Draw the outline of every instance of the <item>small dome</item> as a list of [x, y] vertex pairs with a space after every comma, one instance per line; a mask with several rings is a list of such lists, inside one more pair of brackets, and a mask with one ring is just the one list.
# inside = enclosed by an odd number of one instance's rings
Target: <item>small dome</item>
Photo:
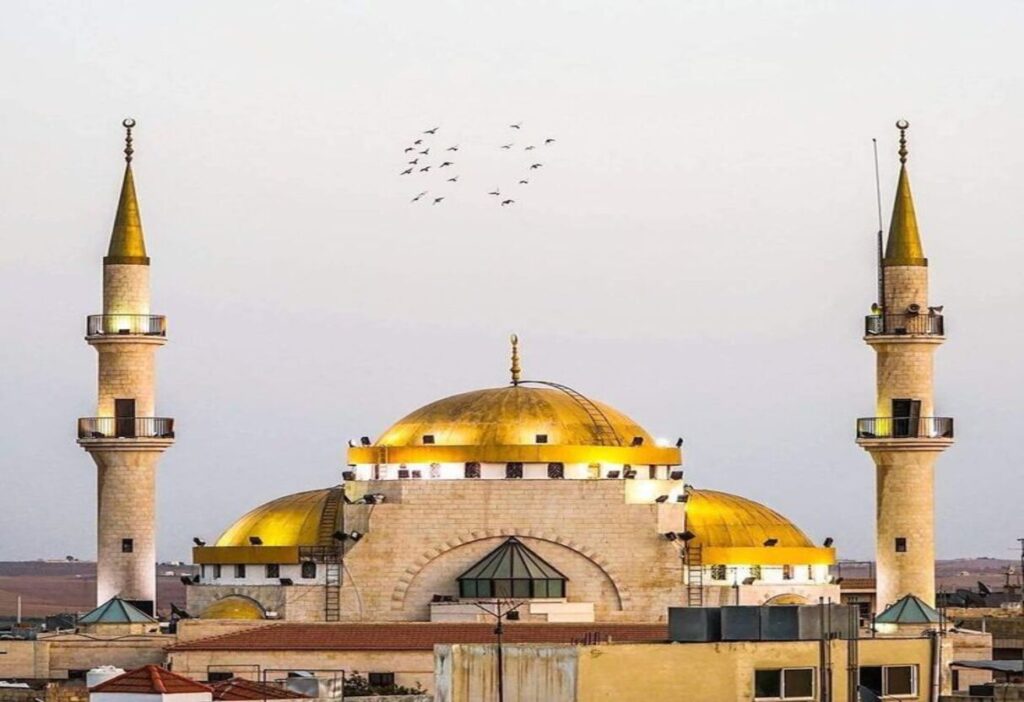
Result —
[[[252, 510], [234, 522], [218, 539], [215, 546], [220, 547], [250, 546], [250, 537], [258, 537], [263, 546], [317, 546], [323, 539], [330, 546], [331, 534], [335, 531], [334, 518], [337, 513], [337, 505], [343, 500], [343, 490], [339, 487], [308, 491], [285, 496], [266, 503]], [[325, 517], [329, 523], [322, 528]]]
[[553, 462], [576, 463], [600, 462], [636, 464], [677, 465], [681, 462], [679, 449], [657, 446], [653, 437], [639, 424], [617, 410], [560, 384], [517, 385], [472, 391], [438, 400], [412, 412], [387, 429], [372, 446], [350, 448], [349, 464], [386, 463], [477, 462]]
[[767, 539], [777, 539], [776, 547], [815, 547], [814, 543], [792, 522], [777, 512], [757, 502], [739, 496], [717, 491], [690, 489], [686, 508], [686, 528], [697, 536], [693, 544], [708, 547], [763, 547]]
[[200, 619], [241, 620], [260, 620], [265, 619], [265, 611], [259, 603], [248, 597], [237, 595], [231, 595], [215, 601], [205, 608], [200, 615]]

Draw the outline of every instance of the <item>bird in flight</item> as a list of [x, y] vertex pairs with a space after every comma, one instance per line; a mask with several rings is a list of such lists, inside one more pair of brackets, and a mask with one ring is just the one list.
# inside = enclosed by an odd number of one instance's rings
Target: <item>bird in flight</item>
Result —
[[534, 145], [526, 146], [524, 150], [528, 151], [533, 150], [536, 148]]
[[504, 206], [509, 205], [514, 203], [515, 201], [511, 199], [506, 199], [501, 202], [501, 206]]
[[411, 174], [413, 170], [414, 169], [410, 168], [400, 173], [400, 175], [402, 175]]
[[455, 176], [448, 179], [447, 182], [457, 182], [459, 176]]
[[415, 150], [414, 147], [408, 147], [404, 149], [404, 153], [407, 153]]
[[442, 196], [440, 197], [434, 198], [432, 205], [433, 204], [434, 205], [439, 204], [442, 200], [446, 199]]
[[544, 145], [550, 144], [555, 142], [555, 139], [553, 138], [547, 138], [544, 143], [546, 144]]
[[427, 165], [429, 166], [425, 166], [419, 169], [420, 172], [427, 172], [430, 170], [431, 166]]
[[409, 165], [417, 165], [418, 163], [418, 158], [414, 158], [413, 160], [408, 162]]
[[439, 165], [439, 168], [442, 168], [447, 167], [453, 165], [453, 162], [448, 161], [444, 161], [443, 163]]
[[505, 144], [507, 145], [502, 145], [501, 148], [505, 150], [509, 150], [512, 148], [513, 144]]
[[519, 181], [519, 184], [528, 184], [529, 182], [528, 180], [524, 179], [523, 179]]
[[418, 139], [413, 142], [413, 144], [414, 146], [419, 145], [422, 143], [422, 139]]
[[530, 166], [531, 171], [532, 170], [539, 169], [544, 164], [539, 163], [535, 163]]
[[425, 150], [419, 152], [420, 155], [429, 155], [429, 152], [430, 150], [428, 146]]
[[496, 188], [495, 191], [490, 192], [489, 195], [500, 196], [500, 188]]
[[423, 131], [424, 134], [434, 135], [438, 131], [439, 127], [436, 127]]
[[515, 123], [510, 125], [509, 124], [510, 128], [517, 129], [521, 129], [521, 122], [518, 123]]
[[459, 150], [459, 146], [458, 145], [454, 145], [454, 146], [449, 147], [445, 150], [450, 151], [457, 151]]
[[428, 191], [424, 191], [422, 192], [421, 192], [412, 199], [411, 202], [415, 202], [419, 200], [425, 195], [429, 192]]

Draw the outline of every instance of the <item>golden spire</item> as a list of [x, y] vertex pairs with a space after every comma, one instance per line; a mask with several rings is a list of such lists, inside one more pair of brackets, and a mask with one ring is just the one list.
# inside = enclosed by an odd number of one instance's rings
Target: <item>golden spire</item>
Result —
[[511, 363], [510, 372], [511, 370], [512, 385], [517, 386], [520, 381], [521, 373], [520, 360], [518, 348], [518, 337], [516, 334], [512, 334], [510, 338], [512, 347], [511, 356]]
[[927, 266], [927, 260], [924, 255], [919, 233], [906, 165], [907, 155], [906, 134], [909, 124], [906, 120], [898, 120], [895, 125], [900, 131], [899, 157], [901, 165], [893, 211], [883, 264], [887, 266]]
[[146, 252], [140, 214], [137, 201], [131, 163], [134, 151], [132, 145], [132, 129], [136, 123], [134, 119], [128, 118], [121, 123], [126, 128], [125, 147], [124, 151], [126, 166], [118, 206], [107, 255], [104, 259], [104, 264], [125, 264], [148, 265], [149, 261]]

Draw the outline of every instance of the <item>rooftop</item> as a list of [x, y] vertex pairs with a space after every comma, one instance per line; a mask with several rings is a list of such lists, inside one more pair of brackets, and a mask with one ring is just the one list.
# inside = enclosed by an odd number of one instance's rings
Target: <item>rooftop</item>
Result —
[[204, 692], [212, 693], [212, 688], [153, 664], [124, 673], [90, 688], [91, 693], [174, 694]]

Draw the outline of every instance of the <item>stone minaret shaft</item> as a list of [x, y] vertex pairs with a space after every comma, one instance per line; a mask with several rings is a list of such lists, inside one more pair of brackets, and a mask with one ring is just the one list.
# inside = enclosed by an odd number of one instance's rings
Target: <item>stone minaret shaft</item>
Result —
[[159, 457], [173, 442], [173, 419], [156, 417], [155, 394], [155, 351], [166, 342], [164, 317], [150, 315], [149, 267], [132, 171], [132, 120], [126, 120], [126, 166], [116, 215], [107, 255], [103, 261], [103, 314], [88, 317], [86, 341], [98, 351], [98, 395], [96, 416], [79, 419], [79, 444], [93, 457], [98, 469], [98, 531], [97, 600], [99, 604], [117, 595], [148, 611], [155, 611], [156, 598], [155, 499], [155, 475]]
[[883, 263], [883, 297], [873, 315], [867, 317], [865, 341], [876, 351], [876, 415], [858, 421], [858, 443], [870, 453], [876, 465], [876, 549], [877, 611], [881, 611], [905, 594], [912, 594], [935, 606], [934, 489], [934, 465], [938, 455], [953, 443], [953, 419], [936, 416], [933, 389], [933, 353], [944, 341], [944, 319], [939, 308], [928, 307], [928, 263], [923, 253], [906, 166], [906, 121], [900, 121], [900, 173]]

